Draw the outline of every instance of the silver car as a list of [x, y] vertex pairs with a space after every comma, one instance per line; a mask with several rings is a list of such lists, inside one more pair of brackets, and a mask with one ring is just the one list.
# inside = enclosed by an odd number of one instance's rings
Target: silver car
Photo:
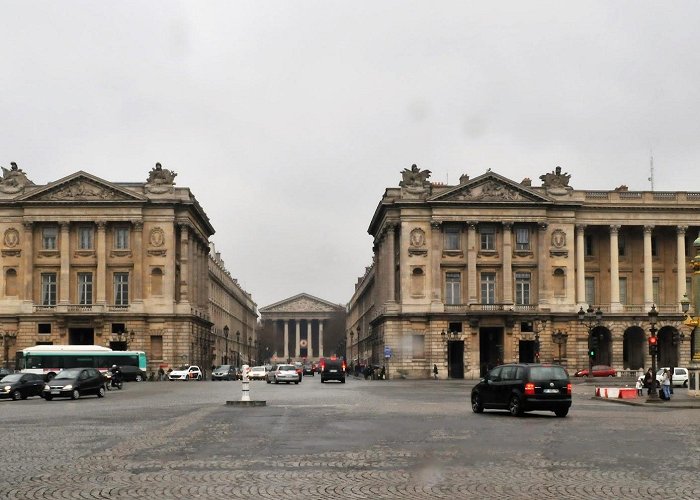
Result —
[[267, 383], [273, 383], [277, 384], [281, 382], [286, 382], [288, 385], [291, 381], [298, 385], [299, 381], [299, 378], [296, 370], [294, 366], [289, 364], [284, 364], [278, 365], [272, 371], [268, 373], [267, 379]]

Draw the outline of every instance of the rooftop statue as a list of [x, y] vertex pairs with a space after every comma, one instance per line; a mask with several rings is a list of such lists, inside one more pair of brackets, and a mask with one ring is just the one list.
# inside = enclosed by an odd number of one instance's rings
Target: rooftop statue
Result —
[[160, 163], [156, 163], [155, 167], [150, 172], [146, 184], [146, 190], [151, 193], [160, 194], [169, 192], [173, 192], [174, 179], [177, 175], [177, 173], [168, 169], [164, 169]]
[[11, 162], [11, 169], [2, 168], [3, 176], [0, 180], [0, 191], [10, 194], [21, 192], [25, 186], [31, 186], [35, 184], [28, 179], [23, 170], [19, 168], [15, 162]]
[[410, 169], [406, 168], [402, 172], [402, 181], [399, 182], [399, 186], [403, 188], [401, 192], [413, 194], [420, 194], [425, 192], [429, 192], [431, 185], [429, 179], [431, 172], [430, 170], [420, 170], [415, 163]]
[[570, 174], [567, 173], [561, 174], [561, 166], [557, 166], [554, 172], [552, 172], [539, 176], [543, 183], [542, 186], [551, 194], [560, 195], [565, 194], [573, 189], [569, 186]]

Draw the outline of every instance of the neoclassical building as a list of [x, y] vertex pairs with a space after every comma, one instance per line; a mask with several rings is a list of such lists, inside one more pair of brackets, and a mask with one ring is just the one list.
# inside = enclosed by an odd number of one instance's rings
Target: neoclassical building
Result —
[[[0, 328], [3, 334], [6, 362], [12, 362], [15, 350], [38, 344], [97, 344], [119, 349], [145, 350], [150, 370], [185, 363], [195, 363], [207, 368], [214, 361], [219, 329], [214, 327], [210, 311], [210, 276], [217, 274], [209, 256], [209, 237], [215, 232], [207, 216], [189, 188], [174, 186], [175, 173], [158, 164], [149, 172], [146, 182], [111, 182], [80, 171], [45, 185], [35, 184], [13, 163], [0, 180], [0, 245], [2, 268], [0, 275]], [[240, 327], [232, 319], [221, 316], [222, 322], [234, 329]], [[250, 298], [241, 296], [246, 314], [251, 310]], [[250, 319], [246, 317], [240, 321], [248, 326]]]
[[[650, 327], [648, 313], [653, 306], [658, 312], [659, 366], [686, 366], [700, 341], [683, 323], [680, 301], [686, 292], [694, 304], [690, 282], [692, 244], [700, 228], [700, 192], [629, 191], [624, 185], [611, 191], [577, 190], [569, 185], [570, 176], [558, 169], [540, 176], [541, 185], [534, 187], [529, 178], [517, 183], [491, 171], [472, 179], [464, 174], [456, 186], [429, 182], [430, 172], [414, 166], [403, 171], [399, 187], [386, 189], [367, 230], [374, 238], [374, 260], [357, 283], [348, 307], [346, 331], [349, 358], [363, 362], [387, 363], [390, 376], [427, 377], [435, 363], [441, 377], [477, 377], [496, 363], [515, 361], [532, 362], [537, 360], [562, 363], [571, 370], [589, 367], [589, 337], [597, 339], [593, 362], [633, 370], [651, 366], [647, 343]], [[603, 313], [599, 322], [590, 313], [581, 321], [578, 313], [589, 310]]]
[[260, 312], [264, 341], [270, 349], [269, 356], [272, 360], [316, 360], [324, 356], [343, 355], [345, 346], [342, 342], [344, 335], [345, 307], [305, 293], [299, 294], [261, 308]]

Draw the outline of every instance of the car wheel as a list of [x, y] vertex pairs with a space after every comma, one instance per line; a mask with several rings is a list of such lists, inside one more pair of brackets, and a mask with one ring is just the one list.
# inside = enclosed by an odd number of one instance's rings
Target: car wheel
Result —
[[12, 400], [16, 401], [22, 399], [23, 399], [22, 396], [21, 391], [17, 390], [16, 390], [12, 392], [11, 396]]
[[197, 381], [201, 381], [202, 379], [202, 375], [200, 374], [201, 375], [197, 375]]
[[471, 405], [474, 413], [482, 413], [484, 410], [484, 408], [479, 394], [474, 394], [472, 397]]
[[45, 400], [47, 401], [51, 401], [53, 398], [53, 396], [49, 394], [46, 394], [44, 397]]
[[569, 409], [568, 408], [564, 408], [562, 409], [558, 409], [554, 411], [555, 415], [560, 418], [566, 417], [568, 413]]
[[137, 382], [141, 382], [143, 381], [143, 377], [140, 375], [136, 375], [135, 380]]
[[288, 384], [290, 384], [290, 381], [285, 382]]
[[508, 407], [510, 413], [514, 416], [522, 416], [523, 412], [520, 400], [517, 395], [513, 395], [510, 400]]
[[298, 385], [299, 382], [297, 381], [294, 383]]
[[47, 377], [47, 381], [51, 381], [56, 375], [57, 374], [53, 372], [49, 372], [46, 377]]
[[685, 380], [683, 383], [683, 387], [686, 388], [688, 387], [688, 380]]
[[79, 398], [80, 396], [80, 394], [78, 390], [76, 389], [74, 389], [71, 394], [71, 399], [75, 400]]
[[325, 383], [325, 381], [322, 377], [321, 379], [321, 383]]
[[267, 379], [267, 384], [271, 384], [271, 383], [270, 379]]
[[343, 384], [347, 382], [345, 380], [344, 377], [341, 381], [342, 384], [343, 382]]
[[101, 386], [98, 390], [97, 394], [98, 398], [102, 398], [104, 397], [106, 392], [104, 386]]
[[279, 384], [279, 381], [277, 380], [275, 380], [275, 384]]

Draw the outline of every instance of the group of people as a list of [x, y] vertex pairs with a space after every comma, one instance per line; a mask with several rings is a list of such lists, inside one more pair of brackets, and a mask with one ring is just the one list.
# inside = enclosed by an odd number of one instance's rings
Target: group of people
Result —
[[[653, 383], [656, 383], [655, 376], [651, 368], [650, 367], [645, 374], [638, 377], [636, 385], [637, 392], [639, 396], [643, 396], [643, 389], [647, 388], [647, 395], [650, 395]], [[661, 390], [660, 397], [665, 400], [670, 400], [673, 393], [672, 382], [672, 372], [668, 369], [664, 369], [660, 384], [661, 386]]]

